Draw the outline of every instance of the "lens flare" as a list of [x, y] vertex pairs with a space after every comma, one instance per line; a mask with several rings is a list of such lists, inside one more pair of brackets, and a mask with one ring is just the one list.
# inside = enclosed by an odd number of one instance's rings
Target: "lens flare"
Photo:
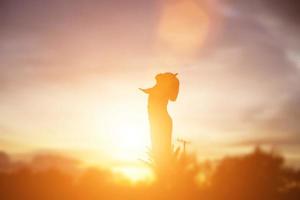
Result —
[[158, 33], [160, 41], [165, 45], [169, 47], [173, 50], [179, 52], [190, 53], [194, 51], [200, 47], [204, 40], [207, 34], [208, 30], [208, 17], [204, 10], [196, 1], [192, 0], [184, 0], [171, 3], [167, 3], [164, 8], [162, 12], [161, 19], [159, 24]]

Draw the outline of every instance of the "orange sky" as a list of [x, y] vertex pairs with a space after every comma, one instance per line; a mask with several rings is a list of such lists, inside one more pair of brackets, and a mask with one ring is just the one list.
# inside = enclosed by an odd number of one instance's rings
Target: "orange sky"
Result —
[[231, 3], [227, 1], [163, 0], [154, 1], [138, 0], [126, 2], [122, 1], [101, 1], [94, 3], [77, 2], [73, 3], [50, 1], [46, 3], [33, 2], [19, 3], [4, 3], [1, 7], [2, 25], [0, 39], [1, 43], [0, 50], [0, 90], [0, 147], [8, 151], [19, 153], [46, 150], [53, 150], [71, 153], [89, 162], [104, 163], [120, 163], [135, 162], [146, 156], [150, 141], [149, 137], [146, 104], [148, 98], [137, 89], [153, 85], [155, 74], [168, 71], [177, 72], [181, 83], [178, 101], [170, 104], [169, 109], [174, 121], [174, 144], [177, 138], [184, 138], [193, 141], [189, 148], [199, 153], [199, 158], [214, 158], [233, 153], [242, 153], [249, 150], [255, 144], [275, 145], [293, 162], [299, 160], [299, 110], [297, 106], [299, 102], [299, 44], [294, 42], [297, 38], [296, 22], [291, 19], [280, 18], [268, 5], [262, 6], [251, 4], [260, 15], [254, 15], [248, 10], [247, 3]]

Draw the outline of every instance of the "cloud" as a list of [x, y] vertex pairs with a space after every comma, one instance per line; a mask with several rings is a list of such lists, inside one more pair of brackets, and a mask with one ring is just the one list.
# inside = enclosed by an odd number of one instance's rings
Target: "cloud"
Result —
[[[238, 16], [227, 19], [233, 22], [231, 27], [227, 27], [224, 40], [226, 47], [239, 47], [241, 52], [236, 59], [239, 60], [233, 66], [237, 67], [240, 78], [238, 83], [243, 83], [243, 80], [252, 82], [253, 94], [258, 93], [266, 97], [265, 104], [259, 106], [251, 113], [252, 117], [245, 113], [246, 118], [249, 124], [253, 124], [254, 130], [270, 132], [282, 135], [289, 137], [293, 140], [295, 136], [299, 137], [300, 131], [300, 125], [297, 123], [300, 119], [299, 101], [300, 97], [298, 86], [300, 83], [300, 75], [299, 70], [295, 64], [291, 61], [287, 55], [288, 50], [295, 48], [285, 39], [296, 37], [297, 33], [299, 34], [300, 30], [292, 29], [294, 23], [299, 23], [295, 18], [294, 10], [299, 9], [299, 4], [294, 1], [279, 1], [282, 3], [270, 1], [239, 1], [235, 8], [241, 11]], [[287, 32], [279, 34], [273, 34], [278, 29], [261, 22], [260, 13], [267, 13], [266, 20], [273, 20], [274, 23], [282, 24]], [[243, 16], [243, 9], [249, 11]], [[275, 5], [275, 10], [268, 10]], [[253, 15], [255, 11], [258, 15]], [[229, 38], [225, 36], [230, 34]], [[300, 144], [300, 140], [296, 140]]]
[[195, 113], [204, 112], [202, 119], [195, 119], [196, 123], [202, 122], [215, 127], [214, 131], [227, 132], [230, 136], [230, 132], [239, 132], [240, 136], [254, 139], [260, 138], [261, 134], [269, 138], [284, 138], [283, 141], [300, 145], [300, 141], [294, 138], [299, 138], [300, 127], [296, 121], [300, 121], [299, 102], [300, 95], [298, 87], [300, 83], [300, 72], [298, 66], [288, 57], [288, 52], [300, 48], [297, 44], [290, 42], [299, 38], [300, 30], [295, 29], [295, 22], [283, 13], [290, 13], [287, 9], [280, 14], [271, 10], [264, 1], [222, 1], [217, 9], [222, 17], [222, 23], [208, 33], [209, 39], [202, 48], [198, 66], [193, 68], [194, 78], [194, 83], [198, 85], [197, 91], [202, 94], [202, 98], [196, 99], [205, 104], [205, 106], [198, 106], [199, 110], [195, 109]]
[[282, 17], [280, 18], [290, 23], [298, 24], [299, 26], [300, 22], [300, 2], [297, 0], [287, 0], [283, 1], [279, 0], [263, 0], [262, 3], [267, 8], [268, 8], [270, 12], [275, 13], [273, 14]]
[[[116, 0], [118, 1], [103, 1], [86, 3], [77, 1], [71, 4], [67, 1], [59, 1], [41, 2], [29, 1], [25, 2], [7, 1], [1, 2], [0, 13], [0, 22], [1, 28], [0, 33], [0, 78], [1, 88], [9, 90], [13, 87], [33, 87], [45, 83], [59, 84], [70, 83], [88, 79], [90, 75], [112, 75], [117, 72], [125, 72], [131, 67], [132, 63], [145, 59], [151, 54], [151, 50], [153, 18], [154, 13], [147, 11], [156, 5], [147, 1], [133, 1], [127, 2]], [[139, 9], [145, 9], [141, 13]], [[140, 56], [135, 56], [138, 52]]]

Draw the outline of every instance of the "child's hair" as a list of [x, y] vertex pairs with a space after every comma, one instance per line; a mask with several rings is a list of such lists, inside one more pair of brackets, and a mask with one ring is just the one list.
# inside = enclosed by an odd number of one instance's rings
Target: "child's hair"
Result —
[[167, 72], [169, 73], [164, 73], [156, 75], [155, 80], [156, 78], [157, 84], [157, 86], [163, 88], [167, 93], [168, 91], [169, 100], [174, 101], [176, 100], [178, 95], [179, 89], [179, 81], [177, 77], [177, 73], [175, 74], [171, 73]]

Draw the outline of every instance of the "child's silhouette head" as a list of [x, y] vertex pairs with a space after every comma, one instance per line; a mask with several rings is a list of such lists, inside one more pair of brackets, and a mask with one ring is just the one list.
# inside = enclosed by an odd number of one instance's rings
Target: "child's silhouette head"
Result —
[[163, 94], [167, 95], [169, 100], [174, 101], [176, 100], [178, 95], [179, 89], [179, 81], [177, 77], [177, 73], [173, 74], [173, 73], [168, 72], [166, 73], [161, 73], [155, 76], [156, 81], [156, 85], [154, 87], [147, 89], [143, 89], [141, 90], [150, 95], [159, 94], [163, 93]]

